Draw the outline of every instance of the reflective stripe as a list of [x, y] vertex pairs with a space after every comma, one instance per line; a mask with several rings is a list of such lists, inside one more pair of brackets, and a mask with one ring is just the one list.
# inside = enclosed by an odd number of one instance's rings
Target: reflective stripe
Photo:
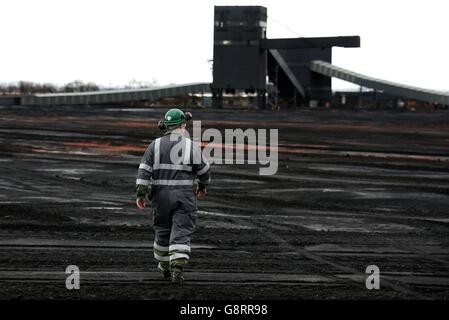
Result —
[[184, 253], [175, 253], [169, 256], [171, 257], [169, 259], [170, 261], [178, 259], [189, 259], [189, 255]]
[[159, 245], [155, 242], [154, 241], [153, 248], [154, 248], [158, 250], [159, 251], [169, 251], [169, 247], [165, 246], [161, 246]]
[[154, 258], [159, 261], [168, 261], [170, 260], [169, 256], [161, 256], [156, 253], [154, 253]]
[[188, 172], [192, 171], [192, 167], [187, 165], [169, 164], [157, 164], [159, 165], [154, 165], [153, 168], [155, 170], [165, 169], [170, 170], [175, 170], [190, 171]]
[[193, 180], [154, 180], [153, 183], [153, 185], [164, 185], [168, 186], [183, 185], [193, 185]]
[[186, 164], [190, 164], [190, 154], [191, 144], [191, 140], [187, 138], [186, 137], [186, 141], [185, 150], [183, 163]]
[[206, 163], [206, 164], [202, 169], [197, 172], [197, 175], [202, 175], [208, 171], [210, 167], [209, 163]]
[[169, 247], [169, 251], [182, 251], [189, 252], [191, 251], [191, 247], [188, 245], [178, 244], [174, 244], [176, 245], [170, 245]]
[[151, 172], [153, 171], [152, 167], [147, 165], [143, 163], [142, 162], [139, 166], [139, 169], [142, 169], [146, 171]]
[[155, 142], [154, 153], [154, 166], [158, 165], [160, 162], [160, 139], [162, 138], [157, 138]]
[[150, 180], [138, 179], [136, 181], [137, 186], [138, 185], [143, 185], [148, 186], [150, 184]]

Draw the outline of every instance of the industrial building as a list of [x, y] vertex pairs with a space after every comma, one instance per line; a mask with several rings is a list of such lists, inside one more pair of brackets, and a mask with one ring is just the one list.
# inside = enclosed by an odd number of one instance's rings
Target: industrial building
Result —
[[311, 61], [316, 60], [331, 62], [333, 46], [350, 47], [360, 47], [360, 40], [358, 36], [344, 37], [316, 38], [266, 39], [267, 19], [267, 9], [259, 6], [215, 6], [213, 76], [212, 91], [214, 99], [214, 105], [219, 108], [222, 104], [223, 93], [230, 93], [242, 90], [248, 93], [256, 93], [259, 107], [264, 108], [266, 104], [267, 92], [267, 78], [276, 87], [276, 98], [286, 99], [290, 98], [293, 105], [302, 104], [306, 101], [315, 100], [330, 100], [332, 95], [331, 84], [331, 78], [311, 71], [310, 66]]
[[356, 48], [360, 46], [360, 36], [268, 39], [266, 35], [267, 25], [267, 8], [260, 6], [215, 6], [214, 20], [213, 65], [213, 83], [195, 83], [157, 88], [74, 93], [40, 94], [19, 97], [1, 97], [0, 105], [84, 105], [122, 103], [141, 101], [152, 101], [162, 98], [177, 95], [189, 95], [209, 92], [212, 96], [212, 106], [218, 108], [223, 107], [225, 96], [243, 94], [248, 95], [261, 110], [269, 104], [277, 107], [280, 101], [289, 106], [309, 106], [328, 105], [335, 101], [331, 86], [331, 78], [335, 77], [375, 91], [373, 97], [395, 100], [409, 100], [449, 106], [449, 93], [409, 86], [367, 76], [332, 65], [332, 47]]

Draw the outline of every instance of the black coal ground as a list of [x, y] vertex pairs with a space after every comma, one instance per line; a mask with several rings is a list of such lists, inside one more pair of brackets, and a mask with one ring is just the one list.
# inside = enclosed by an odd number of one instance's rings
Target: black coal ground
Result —
[[[279, 172], [273, 176], [259, 176], [256, 165], [213, 165], [213, 179], [207, 198], [199, 202], [198, 225], [193, 241], [193, 251], [183, 288], [162, 281], [155, 269], [152, 253], [153, 236], [151, 210], [140, 211], [134, 207], [134, 187], [136, 170], [145, 146], [160, 134], [155, 124], [165, 109], [144, 110], [109, 108], [16, 108], [0, 108], [0, 298], [101, 299], [449, 299], [449, 293], [449, 196], [449, 116], [445, 111], [311, 110], [272, 112], [193, 109], [194, 118], [203, 120], [203, 128], [279, 128]], [[81, 271], [81, 290], [67, 290], [65, 285], [67, 265], [77, 265]], [[381, 275], [381, 290], [366, 290], [366, 267], [370, 265], [378, 265]]]

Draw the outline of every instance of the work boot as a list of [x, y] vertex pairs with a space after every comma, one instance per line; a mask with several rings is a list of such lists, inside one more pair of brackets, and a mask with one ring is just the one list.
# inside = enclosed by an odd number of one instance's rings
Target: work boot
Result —
[[173, 270], [171, 273], [171, 279], [172, 283], [177, 284], [183, 285], [182, 284], [184, 283], [184, 279], [182, 270]]
[[158, 268], [159, 273], [163, 276], [164, 279], [169, 280], [171, 279], [171, 274], [169, 269], [166, 269], [162, 267], [160, 263], [159, 263], [157, 268]]

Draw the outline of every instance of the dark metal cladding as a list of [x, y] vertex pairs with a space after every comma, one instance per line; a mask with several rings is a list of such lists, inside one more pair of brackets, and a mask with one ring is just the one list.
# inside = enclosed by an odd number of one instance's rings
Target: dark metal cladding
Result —
[[260, 49], [260, 41], [266, 37], [267, 8], [259, 6], [216, 6], [214, 17], [214, 46], [213, 69], [213, 80], [212, 87], [215, 106], [220, 107], [222, 103], [222, 97], [224, 92], [235, 92], [235, 90], [244, 90], [259, 93], [262, 98], [258, 104], [263, 107], [265, 105], [264, 96], [265, 98], [266, 85], [267, 51]]
[[[299, 38], [285, 39], [263, 39], [260, 47], [268, 49], [273, 57], [268, 59], [269, 78], [273, 80], [274, 83], [278, 83], [279, 96], [284, 99], [291, 97], [296, 97], [295, 105], [299, 104], [297, 99], [301, 98], [300, 102], [307, 102], [311, 100], [322, 101], [330, 101], [332, 98], [331, 77], [310, 71], [310, 61], [319, 60], [332, 63], [332, 46], [347, 47], [360, 47], [360, 36], [345, 36], [341, 37], [300, 38]], [[304, 94], [299, 90], [295, 90], [295, 86], [293, 81], [289, 80], [284, 76], [278, 74], [278, 82], [274, 78], [274, 71], [279, 63], [274, 57], [273, 52], [277, 52], [288, 67], [293, 76], [288, 77], [289, 79], [293, 78], [302, 85]]]
[[[291, 49], [277, 50], [289, 67], [294, 76], [304, 89], [306, 95], [301, 95], [302, 101], [317, 100], [328, 100], [332, 97], [331, 82], [331, 78], [324, 75], [313, 72], [310, 69], [310, 61], [317, 60], [331, 62], [332, 56], [331, 47], [326, 48], [300, 49]], [[280, 97], [285, 98], [292, 97], [295, 93], [293, 90], [293, 85], [287, 81], [283, 81], [279, 83]], [[270, 71], [277, 67], [270, 64], [275, 63], [272, 59], [268, 59], [268, 67]]]
[[327, 37], [305, 38], [298, 38], [276, 39], [263, 39], [261, 42], [261, 48], [266, 49], [305, 49], [318, 48], [343, 47], [360, 47], [360, 36], [340, 36], [338, 37]]

